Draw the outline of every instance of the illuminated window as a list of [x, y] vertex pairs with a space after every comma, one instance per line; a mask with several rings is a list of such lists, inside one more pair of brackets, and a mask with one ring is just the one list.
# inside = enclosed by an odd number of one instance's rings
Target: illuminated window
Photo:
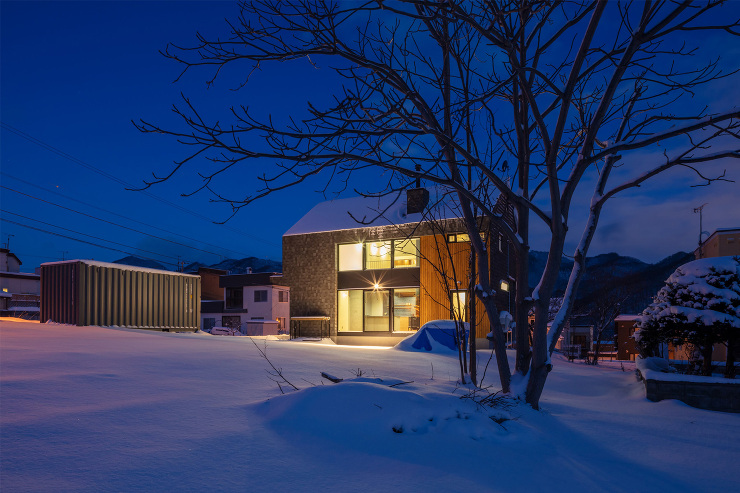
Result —
[[454, 319], [464, 321], [466, 320], [467, 310], [467, 306], [466, 302], [467, 296], [467, 292], [460, 290], [456, 290], [454, 291], [450, 291], [451, 302], [453, 314]]
[[347, 271], [362, 270], [363, 266], [362, 264], [363, 258], [362, 259], [363, 243], [356, 243], [350, 244], [339, 245], [338, 250], [338, 271]]
[[508, 282], [504, 280], [502, 280], [500, 284], [500, 289], [505, 292], [508, 292], [510, 288]]
[[415, 267], [419, 267], [419, 245], [420, 241], [417, 237], [416, 239], [402, 240], [396, 240], [393, 242], [394, 248], [394, 257], [393, 266], [396, 268]]
[[393, 290], [393, 331], [414, 331], [419, 329], [419, 296], [420, 290], [416, 288], [397, 289]]
[[389, 291], [381, 290], [374, 290], [370, 291], [364, 291], [365, 309], [365, 315], [364, 319], [365, 325], [364, 329], [371, 332], [384, 331], [389, 331]]
[[391, 241], [374, 241], [365, 244], [365, 269], [387, 269], [391, 268]]
[[338, 292], [338, 332], [363, 331], [363, 290], [342, 290]]
[[[470, 235], [466, 233], [456, 233], [452, 234], [447, 234], [447, 243], [464, 243], [470, 241]], [[481, 239], [485, 242], [485, 233], [481, 231], [480, 235]]]

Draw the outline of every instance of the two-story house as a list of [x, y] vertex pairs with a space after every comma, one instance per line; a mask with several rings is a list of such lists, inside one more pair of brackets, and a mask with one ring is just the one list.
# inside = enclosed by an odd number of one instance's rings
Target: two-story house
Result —
[[223, 300], [203, 300], [201, 307], [201, 328], [208, 331], [215, 326], [235, 328], [248, 335], [275, 335], [281, 333], [287, 333], [290, 320], [290, 289], [283, 284], [281, 273], [257, 273], [222, 275], [200, 271], [202, 279], [212, 274], [218, 276], [218, 287], [223, 290]]
[[[291, 318], [328, 320], [330, 338], [340, 344], [392, 346], [430, 320], [459, 318], [468, 321], [470, 241], [451, 197], [430, 197], [426, 189], [415, 189], [402, 196], [360, 197], [336, 200], [317, 205], [283, 235], [283, 283], [291, 288]], [[480, 218], [482, 235], [488, 250], [491, 281], [497, 291], [496, 302], [499, 309], [513, 312], [516, 255], [504, 232], [502, 222]], [[491, 328], [482, 305], [479, 301], [476, 305], [476, 337], [483, 340]], [[495, 212], [511, 220], [510, 208], [501, 199], [495, 203]], [[302, 326], [299, 336], [317, 336], [321, 328], [318, 322], [312, 331], [309, 323]]]

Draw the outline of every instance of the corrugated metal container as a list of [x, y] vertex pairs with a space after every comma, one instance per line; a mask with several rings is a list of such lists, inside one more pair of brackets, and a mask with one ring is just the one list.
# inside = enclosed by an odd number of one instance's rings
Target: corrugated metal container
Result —
[[199, 276], [88, 260], [72, 260], [61, 262], [46, 263], [41, 265], [41, 320], [82, 326], [87, 325], [114, 326], [159, 330], [194, 331], [198, 329], [200, 321], [201, 280]]

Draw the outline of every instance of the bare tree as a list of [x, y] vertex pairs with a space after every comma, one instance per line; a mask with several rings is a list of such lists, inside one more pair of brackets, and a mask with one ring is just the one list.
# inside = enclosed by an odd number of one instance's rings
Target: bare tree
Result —
[[[476, 256], [479, 297], [493, 326], [494, 346], [502, 390], [509, 393], [511, 380], [485, 247], [479, 236], [476, 216], [499, 220], [492, 206], [501, 194], [516, 210], [516, 225], [506, 234], [525, 260], [531, 219], [545, 223], [550, 231], [549, 260], [534, 292], [528, 293], [526, 261], [517, 271], [517, 372], [527, 376], [526, 401], [536, 409], [551, 366], [550, 355], [570, 313], [601, 211], [609, 199], [675, 167], [693, 169], [704, 183], [726, 178], [702, 172], [701, 165], [724, 158], [738, 158], [738, 110], [697, 107], [690, 97], [717, 78], [736, 75], [722, 70], [719, 58], [695, 57], [699, 52], [685, 42], [708, 32], [721, 33], [736, 43], [738, 20], [722, 10], [722, 0], [667, 2], [548, 1], [456, 2], [449, 0], [411, 0], [338, 3], [319, 0], [299, 3], [265, 0], [245, 2], [225, 38], [211, 39], [198, 35], [198, 45], [187, 49], [171, 45], [163, 54], [183, 64], [185, 71], [199, 66], [211, 70], [210, 85], [228, 65], [250, 64], [242, 83], [247, 86], [250, 72], [273, 63], [307, 59], [315, 65], [331, 65], [339, 81], [334, 104], [322, 109], [309, 103], [307, 119], [284, 123], [255, 118], [246, 106], [231, 107], [229, 124], [207, 119], [187, 98], [175, 111], [185, 125], [181, 129], [165, 128], [141, 120], [139, 130], [175, 136], [192, 151], [171, 170], [146, 183], [150, 185], [169, 179], [180, 168], [202, 158], [214, 163], [197, 190], [208, 189], [237, 211], [251, 202], [322, 173], [346, 187], [354, 174], [371, 167], [386, 169], [387, 182], [380, 193], [397, 193], [421, 179], [454, 192]], [[588, 220], [574, 255], [575, 261], [561, 309], [548, 332], [547, 311], [559, 270], [574, 198], [585, 177], [595, 179]], [[260, 176], [264, 187], [248, 197], [224, 197], [208, 187], [215, 178], [255, 161], [271, 161], [271, 170]], [[530, 306], [536, 310], [531, 354], [524, 321]]]
[[595, 299], [588, 312], [593, 323], [593, 334], [594, 356], [592, 363], [594, 365], [598, 365], [603, 334], [608, 327], [613, 326], [615, 318], [621, 313], [623, 303], [627, 300], [630, 294], [629, 289], [625, 286], [618, 284], [609, 284], [595, 294]]

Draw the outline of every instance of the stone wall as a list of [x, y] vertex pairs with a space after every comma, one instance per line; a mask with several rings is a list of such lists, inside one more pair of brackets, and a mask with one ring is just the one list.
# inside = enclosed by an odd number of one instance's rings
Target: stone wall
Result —
[[656, 402], [666, 399], [677, 399], [693, 407], [716, 411], [740, 413], [740, 384], [732, 383], [672, 381], [649, 379], [643, 379], [648, 400]]

